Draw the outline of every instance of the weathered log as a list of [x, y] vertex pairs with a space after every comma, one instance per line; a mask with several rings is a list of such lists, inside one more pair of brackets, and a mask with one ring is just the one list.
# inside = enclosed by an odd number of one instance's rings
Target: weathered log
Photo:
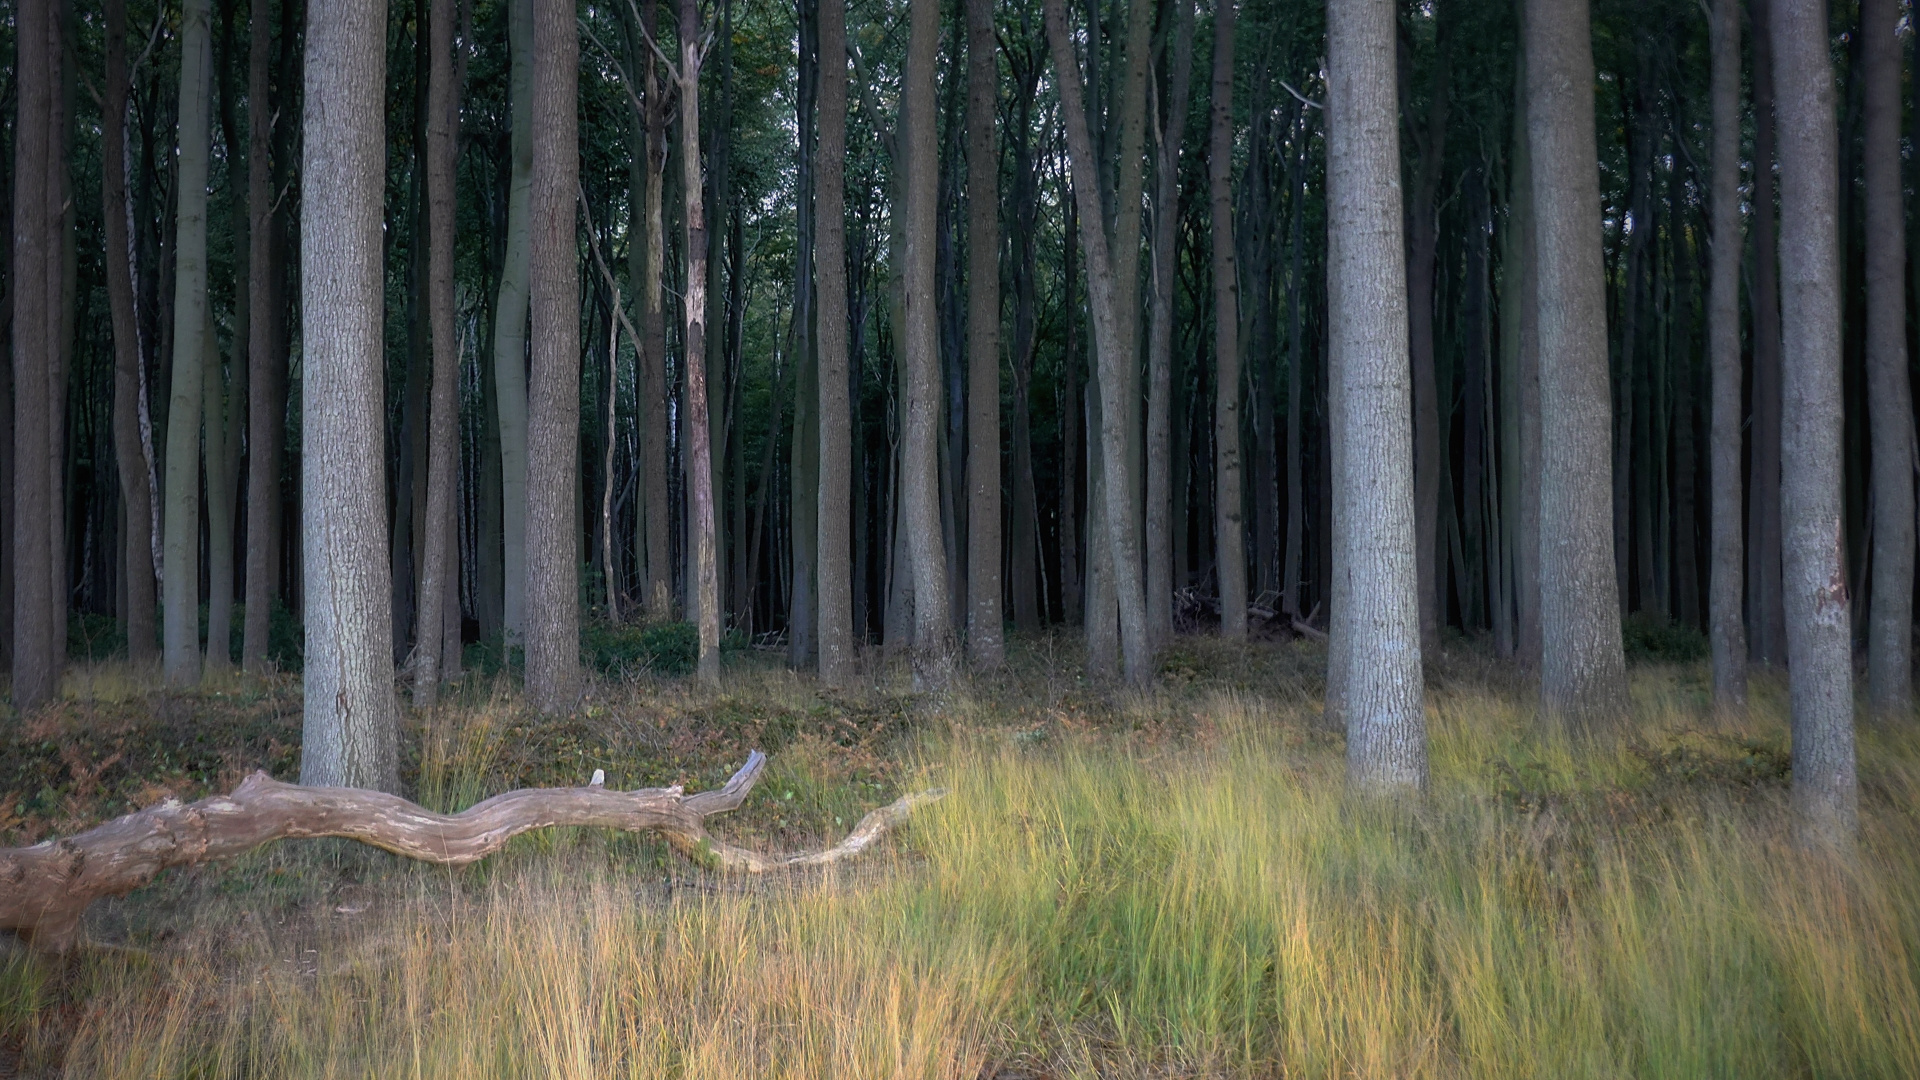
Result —
[[73, 836], [22, 848], [0, 849], [0, 925], [42, 951], [64, 951], [78, 943], [83, 913], [97, 898], [122, 895], [147, 883], [163, 870], [236, 856], [279, 839], [337, 837], [355, 840], [409, 858], [444, 865], [467, 865], [497, 851], [513, 836], [539, 828], [577, 826], [656, 832], [685, 857], [709, 868], [756, 874], [784, 869], [826, 865], [862, 852], [921, 805], [942, 796], [939, 790], [910, 795], [866, 815], [845, 840], [826, 850], [790, 855], [765, 855], [713, 839], [704, 828], [705, 818], [737, 808], [762, 774], [767, 758], [757, 750], [722, 788], [686, 796], [681, 786], [623, 791], [606, 789], [599, 769], [586, 787], [521, 789], [494, 796], [452, 816], [435, 813], [394, 795], [360, 789], [295, 786], [255, 771], [231, 793], [184, 804], [172, 799]]

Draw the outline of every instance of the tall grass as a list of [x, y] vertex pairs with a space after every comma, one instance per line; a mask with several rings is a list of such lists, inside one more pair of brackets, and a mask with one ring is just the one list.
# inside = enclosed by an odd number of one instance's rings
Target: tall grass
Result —
[[[1343, 796], [1338, 739], [1313, 731], [1309, 706], [1216, 692], [1181, 700], [1195, 727], [1179, 740], [955, 724], [915, 753], [922, 779], [950, 787], [890, 855], [832, 876], [753, 885], [693, 874], [665, 884], [581, 843], [476, 878], [426, 870], [401, 875], [386, 906], [282, 927], [269, 911], [235, 925], [202, 925], [158, 958], [95, 958], [89, 1005], [64, 1062], [69, 1076], [463, 1076], [906, 1077], [1204, 1075], [1515, 1077], [1715, 1076], [1910, 1077], [1920, 1073], [1920, 841], [1916, 736], [1908, 729], [1864, 734], [1866, 831], [1854, 856], [1809, 854], [1788, 844], [1775, 762], [1785, 734], [1767, 696], [1751, 722], [1716, 728], [1693, 717], [1686, 671], [1642, 678], [1638, 731], [1605, 749], [1536, 742], [1519, 697], [1467, 683], [1433, 695], [1435, 786], [1421, 808], [1353, 804]], [[494, 730], [478, 726], [422, 743], [423, 781], [440, 774], [432, 799], [455, 804], [479, 792]], [[0, 978], [0, 1002], [38, 994], [33, 965], [14, 959]], [[1128, 709], [1143, 715], [1175, 706], [1143, 698]]]

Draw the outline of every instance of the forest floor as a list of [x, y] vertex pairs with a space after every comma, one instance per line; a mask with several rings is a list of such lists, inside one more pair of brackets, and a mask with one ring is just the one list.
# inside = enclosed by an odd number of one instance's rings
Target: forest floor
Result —
[[[1166, 654], [1155, 690], [1141, 695], [1083, 681], [1077, 640], [1065, 634], [1016, 641], [1008, 667], [935, 700], [915, 698], [891, 665], [849, 693], [829, 693], [760, 652], [732, 654], [719, 692], [673, 678], [599, 679], [575, 716], [539, 719], [504, 679], [473, 676], [440, 708], [408, 717], [403, 781], [421, 803], [448, 811], [514, 786], [579, 784], [600, 767], [611, 786], [718, 785], [756, 747], [770, 753], [769, 771], [742, 809], [709, 824], [729, 842], [777, 852], [830, 844], [866, 810], [928, 785], [951, 789], [880, 850], [836, 870], [747, 883], [690, 866], [651, 837], [568, 829], [516, 838], [502, 854], [460, 871], [414, 864], [338, 841], [281, 843], [237, 860], [173, 874], [89, 914], [90, 946], [63, 960], [0, 947], [0, 1076], [567, 1076], [1032, 1078], [1094, 1076], [1920, 1076], [1920, 724], [1861, 729], [1862, 845], [1851, 858], [1805, 853], [1788, 842], [1785, 687], [1762, 677], [1749, 718], [1715, 719], [1701, 663], [1635, 663], [1633, 722], [1609, 741], [1572, 747], [1534, 733], [1528, 683], [1476, 643], [1456, 642], [1429, 670], [1433, 787], [1421, 808], [1353, 804], [1342, 795], [1343, 737], [1320, 724], [1321, 646], [1183, 638]], [[221, 675], [190, 695], [157, 690], [150, 675], [108, 660], [75, 666], [62, 704], [31, 722], [0, 716], [0, 846], [65, 834], [154, 801], [227, 789], [255, 767], [289, 779], [298, 772], [299, 681]]]

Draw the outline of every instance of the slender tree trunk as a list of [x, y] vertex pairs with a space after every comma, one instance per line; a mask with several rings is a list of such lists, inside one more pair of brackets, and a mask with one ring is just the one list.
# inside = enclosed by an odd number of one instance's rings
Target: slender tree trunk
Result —
[[[1098, 370], [1102, 467], [1105, 471], [1101, 505], [1106, 520], [1104, 565], [1112, 577], [1117, 602], [1126, 680], [1135, 686], [1146, 686], [1152, 679], [1152, 651], [1146, 635], [1144, 590], [1129, 487], [1127, 421], [1131, 413], [1124, 396], [1131, 383], [1119, 369], [1136, 353], [1121, 333], [1134, 322], [1119, 315], [1119, 308], [1134, 301], [1133, 293], [1119, 294], [1119, 279], [1138, 282], [1134, 274], [1117, 275], [1101, 220], [1100, 195], [1079, 70], [1066, 20], [1064, 0], [1047, 0], [1045, 11], [1047, 34], [1058, 79], [1080, 224], [1081, 249], [1086, 258]], [[1136, 226], [1121, 258], [1138, 261], [1138, 234]], [[1137, 225], [1137, 201], [1128, 203], [1124, 184], [1118, 214], [1123, 219], [1131, 208]], [[1123, 179], [1126, 171], [1129, 138], [1122, 134]], [[1136, 197], [1140, 191], [1137, 182], [1131, 189]], [[1130, 233], [1116, 228], [1123, 240]]]
[[[1684, 173], [1674, 168], [1669, 180], [1673, 274], [1669, 360], [1670, 408], [1668, 413], [1672, 447], [1671, 478], [1671, 608], [1683, 625], [1692, 628], [1700, 626], [1699, 589], [1697, 557], [1695, 411], [1697, 372], [1693, 348], [1695, 300], [1693, 274], [1699, 260], [1691, 238], [1697, 234], [1688, 227], [1689, 204]], [[1676, 139], [1687, 137], [1684, 127], [1675, 131]]]
[[202, 662], [199, 647], [198, 604], [201, 429], [205, 343], [207, 328], [206, 198], [210, 135], [211, 42], [208, 0], [189, 0], [182, 13], [178, 179], [173, 332], [173, 364], [167, 438], [164, 579], [164, 666], [168, 683], [178, 686], [192, 685], [200, 679]]
[[1282, 612], [1290, 617], [1302, 614], [1299, 597], [1303, 574], [1305, 497], [1302, 455], [1302, 438], [1305, 349], [1302, 310], [1303, 275], [1302, 260], [1304, 241], [1302, 215], [1306, 198], [1307, 144], [1310, 132], [1308, 109], [1301, 109], [1295, 136], [1298, 148], [1293, 165], [1289, 239], [1289, 365], [1287, 387], [1285, 465], [1287, 507], [1280, 583]]
[[998, 64], [992, 0], [966, 0], [968, 101], [967, 110], [968, 293], [967, 336], [969, 446], [966, 473], [969, 494], [967, 551], [967, 650], [973, 666], [984, 671], [997, 668], [1003, 661], [1000, 411], [1000, 248], [999, 147], [994, 128], [998, 109]]
[[1080, 344], [1077, 337], [1079, 300], [1076, 243], [1078, 215], [1070, 181], [1063, 184], [1062, 201], [1066, 204], [1063, 236], [1062, 283], [1064, 334], [1063, 371], [1055, 399], [1061, 423], [1062, 457], [1061, 463], [1062, 491], [1059, 525], [1060, 578], [1065, 621], [1072, 626], [1083, 621], [1083, 578], [1081, 573], [1079, 515], [1080, 421], [1081, 417]]
[[46, 47], [62, 56], [48, 123], [49, 154], [43, 166], [47, 173], [48, 214], [53, 232], [47, 287], [50, 334], [49, 439], [42, 458], [49, 472], [50, 512], [47, 519], [50, 546], [51, 634], [56, 650], [64, 656], [71, 596], [67, 527], [73, 517], [75, 492], [67, 473], [67, 461], [78, 452], [71, 442], [69, 383], [77, 325], [77, 217], [72, 201], [68, 149], [74, 133], [72, 122], [76, 84], [73, 71], [64, 63], [72, 44], [64, 24], [74, 16], [69, 4], [55, 8]]
[[1174, 0], [1167, 112], [1158, 123], [1152, 251], [1153, 284], [1148, 390], [1146, 468], [1146, 589], [1148, 637], [1154, 648], [1164, 647], [1172, 638], [1172, 601], [1174, 573], [1172, 550], [1170, 434], [1171, 430], [1174, 302], [1179, 215], [1179, 159], [1189, 106], [1192, 60], [1193, 0]]
[[845, 0], [819, 0], [819, 139], [813, 210], [815, 224], [814, 271], [820, 315], [817, 332], [819, 443], [819, 485], [817, 495], [817, 592], [820, 678], [829, 685], [844, 685], [854, 675], [857, 653], [853, 623], [848, 506], [852, 487], [851, 391], [849, 385], [845, 203], [844, 183], [848, 89]]
[[17, 94], [15, 133], [13, 272], [13, 544], [13, 703], [17, 713], [26, 714], [57, 696], [64, 640], [55, 638], [53, 553], [47, 522], [59, 502], [51, 470], [34, 464], [46, 460], [51, 425], [51, 382], [58, 299], [48, 286], [57, 280], [57, 240], [47, 164], [52, 154], [56, 94], [62, 56], [59, 50], [34, 44], [57, 42], [58, 16], [49, 0], [26, 0], [15, 7]]
[[1748, 622], [1752, 660], [1763, 664], [1782, 665], [1787, 659], [1781, 536], [1781, 442], [1782, 422], [1781, 305], [1775, 200], [1775, 132], [1772, 36], [1769, 27], [1773, 0], [1750, 0], [1753, 35], [1754, 168], [1752, 198], [1753, 279], [1750, 305], [1753, 321], [1753, 352], [1748, 565]]
[[101, 204], [105, 250], [103, 256], [114, 343], [113, 438], [125, 516], [124, 557], [125, 617], [130, 660], [147, 664], [157, 656], [149, 471], [140, 436], [141, 351], [135, 309], [127, 203], [126, 121], [129, 87], [125, 0], [107, 0], [105, 12], [106, 66], [101, 115], [102, 133]]
[[267, 668], [272, 606], [279, 593], [279, 563], [275, 541], [278, 535], [281, 434], [284, 422], [283, 367], [277, 350], [279, 318], [275, 284], [278, 267], [273, 241], [273, 191], [270, 175], [270, 141], [273, 124], [269, 85], [272, 22], [267, 0], [251, 0], [248, 71], [248, 283], [248, 430], [247, 553], [242, 663], [248, 671], [261, 672]]
[[505, 628], [509, 644], [522, 643], [526, 627], [526, 539], [528, 443], [527, 357], [529, 305], [532, 155], [533, 33], [532, 0], [507, 0], [511, 60], [510, 104], [512, 117], [511, 166], [504, 258], [495, 308], [494, 359], [501, 461]]
[[1428, 779], [1416, 553], [1407, 284], [1398, 179], [1400, 164], [1396, 110], [1395, 6], [1392, 0], [1351, 0], [1328, 8], [1328, 272], [1330, 339], [1334, 372], [1329, 407], [1340, 417], [1338, 436], [1345, 441], [1334, 482], [1353, 494], [1336, 504], [1347, 562], [1339, 572], [1350, 579], [1344, 601], [1333, 610], [1332, 633], [1346, 639], [1345, 707], [1349, 786], [1364, 792], [1419, 792]]
[[455, 344], [454, 249], [455, 179], [458, 100], [453, 71], [453, 0], [432, 0], [428, 21], [429, 59], [425, 162], [427, 193], [428, 293], [427, 300], [432, 359], [431, 389], [428, 410], [427, 512], [424, 533], [425, 565], [421, 583], [415, 650], [413, 701], [420, 708], [434, 706], [441, 677], [447, 585], [458, 573], [458, 549], [451, 534], [458, 473], [458, 421], [456, 391], [460, 363]]
[[1899, 13], [1893, 0], [1863, 0], [1860, 11], [1865, 90], [1865, 140], [1867, 375], [1871, 430], [1873, 541], [1868, 654], [1869, 699], [1877, 717], [1904, 718], [1910, 714], [1915, 520], [1912, 398], [1906, 349], [1906, 257], [1900, 139], [1901, 44], [1895, 36]]
[[1711, 262], [1708, 303], [1711, 386], [1711, 551], [1709, 619], [1715, 708], [1726, 713], [1743, 712], [1747, 701], [1747, 640], [1743, 616], [1744, 582], [1742, 519], [1742, 371], [1739, 283], [1743, 241], [1740, 218], [1740, 0], [1714, 0], [1712, 15], [1712, 59]]
[[[819, 55], [819, 0], [799, 0], [799, 50], [796, 103], [797, 156], [793, 332], [791, 336], [796, 383], [794, 426], [788, 488], [791, 521], [790, 562], [793, 597], [788, 609], [788, 663], [799, 670], [818, 664], [818, 596], [820, 497], [823, 463], [820, 453], [820, 373], [815, 327], [845, 314], [816, 312], [814, 247], [816, 243], [814, 198], [817, 194], [817, 159], [814, 144], [821, 77]], [[746, 259], [736, 230], [734, 289], [737, 294]], [[744, 300], [729, 307], [730, 333], [742, 324]], [[741, 473], [735, 488], [736, 500], [744, 500], [745, 476]], [[737, 435], [734, 441], [736, 460], [744, 460], [743, 440]], [[844, 516], [846, 505], [844, 497], [833, 512]], [[742, 396], [738, 387], [733, 395], [736, 407]], [[750, 597], [741, 610], [752, 610]], [[735, 548], [746, 554], [738, 538]], [[737, 515], [742, 533], [746, 523]], [[733, 217], [738, 231], [740, 215]]]
[[1627, 701], [1619, 607], [1613, 577], [1610, 493], [1608, 356], [1594, 114], [1590, 23], [1587, 0], [1528, 0], [1526, 16], [1529, 99], [1528, 127], [1538, 239], [1541, 437], [1540, 555], [1543, 713], [1552, 723], [1578, 730], [1595, 730], [1624, 715]]
[[681, 0], [679, 10], [679, 88], [686, 269], [684, 357], [688, 441], [683, 450], [690, 489], [688, 498], [692, 547], [692, 579], [687, 586], [698, 617], [698, 676], [707, 684], [718, 683], [720, 620], [710, 413], [705, 366], [707, 322], [707, 234], [702, 197], [698, 79], [701, 62], [698, 0]]
[[913, 680], [918, 692], [944, 691], [954, 672], [954, 651], [948, 601], [948, 558], [941, 525], [937, 443], [944, 407], [940, 376], [937, 314], [935, 310], [938, 179], [935, 85], [939, 31], [938, 0], [911, 0], [910, 35], [904, 85], [902, 142], [905, 153], [905, 331], [906, 387], [901, 529], [905, 529], [914, 593]]
[[217, 671], [229, 669], [232, 663], [230, 641], [233, 594], [233, 501], [230, 475], [225, 464], [228, 451], [226, 414], [227, 395], [213, 319], [210, 310], [205, 316], [203, 367], [205, 448], [206, 465], [204, 481], [206, 502], [208, 574], [206, 668]]
[[1425, 653], [1439, 654], [1440, 632], [1445, 619], [1445, 600], [1440, 583], [1446, 547], [1442, 536], [1440, 504], [1442, 474], [1449, 458], [1444, 451], [1435, 354], [1435, 281], [1438, 240], [1437, 204], [1444, 160], [1449, 107], [1449, 59], [1443, 5], [1435, 4], [1437, 46], [1423, 131], [1417, 137], [1418, 161], [1408, 213], [1407, 294], [1412, 364], [1415, 477], [1421, 641]]
[[1240, 447], [1240, 378], [1238, 288], [1233, 229], [1231, 181], [1232, 160], [1234, 20], [1234, 0], [1219, 0], [1215, 14], [1209, 169], [1212, 223], [1212, 252], [1215, 304], [1216, 396], [1214, 422], [1216, 507], [1215, 537], [1223, 636], [1237, 640], [1246, 636], [1247, 581], [1242, 530], [1242, 467]]
[[[645, 156], [641, 164], [645, 179], [642, 213], [643, 252], [635, 287], [639, 291], [641, 328], [645, 344], [640, 364], [641, 409], [640, 467], [642, 484], [640, 546], [645, 573], [642, 586], [647, 619], [657, 622], [672, 618], [672, 568], [669, 497], [666, 347], [667, 343], [663, 285], [666, 253], [664, 202], [667, 156], [666, 122], [669, 114], [667, 91], [652, 48], [637, 50], [645, 53], [644, 108]], [[642, 31], [647, 39], [657, 41], [657, 3], [639, 4]]]
[[1795, 360], [1783, 368], [1781, 433], [1783, 550], [1792, 710], [1792, 804], [1802, 842], [1821, 845], [1850, 843], [1858, 828], [1849, 601], [1844, 568], [1840, 287], [1835, 97], [1825, 3], [1783, 4], [1771, 12], [1775, 96], [1780, 140], [1782, 352]]
[[578, 534], [573, 521], [579, 481], [577, 469], [580, 365], [580, 291], [575, 215], [578, 185], [577, 114], [578, 33], [573, 4], [559, 0], [534, 0], [531, 120], [530, 263], [532, 350], [528, 421], [526, 556], [526, 685], [534, 706], [549, 715], [572, 708], [579, 692]]
[[390, 600], [385, 563], [384, 463], [382, 214], [385, 170], [386, 6], [384, 0], [335, 0], [310, 10], [306, 38], [301, 274], [305, 350], [302, 368], [302, 547], [305, 569], [305, 711], [301, 783], [319, 786], [348, 786], [394, 791], [398, 788], [397, 714], [392, 661]]
[[1031, 425], [1032, 379], [1037, 339], [1037, 273], [1034, 264], [1040, 181], [1033, 156], [1031, 118], [1043, 60], [1036, 53], [1029, 26], [1024, 24], [1020, 49], [1008, 51], [1017, 88], [1010, 124], [1014, 182], [1010, 244], [1015, 313], [1011, 359], [1014, 389], [1010, 420], [1010, 486], [1013, 505], [1009, 523], [1009, 565], [1015, 626], [1023, 632], [1037, 632], [1049, 616], [1037, 491], [1035, 487]]

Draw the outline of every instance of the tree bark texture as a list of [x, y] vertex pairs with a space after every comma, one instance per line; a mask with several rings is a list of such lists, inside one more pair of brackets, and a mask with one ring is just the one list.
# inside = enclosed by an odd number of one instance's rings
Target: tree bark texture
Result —
[[278, 552], [282, 431], [285, 422], [283, 362], [280, 351], [280, 316], [276, 283], [278, 260], [275, 247], [270, 152], [273, 117], [269, 92], [271, 16], [267, 0], [251, 0], [248, 83], [248, 307], [248, 427], [247, 552], [242, 659], [244, 669], [256, 673], [267, 669], [272, 608], [280, 592]]
[[526, 565], [526, 686], [534, 706], [549, 715], [572, 708], [580, 689], [578, 582], [579, 535], [574, 523], [579, 480], [580, 287], [575, 218], [579, 176], [577, 134], [578, 28], [573, 4], [567, 0], [534, 0], [533, 36], [532, 155], [529, 252], [533, 357], [529, 382]]
[[680, 64], [678, 74], [681, 125], [680, 129], [686, 260], [684, 358], [687, 444], [683, 451], [689, 489], [688, 498], [692, 580], [687, 584], [698, 622], [698, 677], [707, 684], [717, 684], [720, 672], [719, 657], [720, 616], [710, 408], [705, 366], [707, 323], [707, 241], [699, 147], [699, 12], [697, 0], [681, 0], [679, 8]]
[[1215, 308], [1215, 533], [1222, 634], [1234, 640], [1246, 637], [1247, 579], [1244, 553], [1240, 435], [1240, 375], [1238, 288], [1232, 211], [1234, 0], [1220, 0], [1215, 11], [1209, 171], [1212, 225], [1212, 256]]
[[1539, 300], [1541, 455], [1540, 554], [1543, 716], [1551, 723], [1575, 730], [1597, 729], [1624, 715], [1628, 700], [1612, 550], [1609, 371], [1593, 92], [1594, 76], [1587, 0], [1526, 0], [1526, 38], [1533, 203], [1537, 233], [1537, 285]]
[[815, 220], [814, 272], [820, 316], [817, 325], [819, 468], [817, 536], [818, 669], [827, 685], [845, 685], [854, 673], [857, 655], [853, 626], [849, 505], [852, 487], [852, 440], [849, 387], [845, 202], [845, 165], [848, 92], [845, 0], [819, 0], [819, 93], [818, 154], [813, 209]]
[[1329, 339], [1335, 373], [1329, 408], [1339, 415], [1343, 446], [1334, 483], [1349, 494], [1337, 503], [1346, 561], [1336, 572], [1349, 578], [1344, 601], [1333, 610], [1332, 634], [1346, 637], [1344, 697], [1349, 786], [1364, 792], [1417, 792], [1425, 787], [1428, 773], [1415, 526], [1407, 277], [1398, 181], [1400, 162], [1396, 99], [1396, 21], [1394, 0], [1350, 0], [1328, 6], [1327, 144]]
[[998, 65], [993, 0], [966, 0], [968, 102], [967, 106], [968, 306], [967, 316], [968, 432], [967, 641], [968, 657], [976, 669], [993, 670], [1004, 661], [1000, 425], [1000, 246], [999, 149], [994, 127], [998, 116]]
[[[436, 701], [442, 670], [448, 584], [458, 572], [458, 550], [454, 540], [454, 503], [458, 478], [458, 420], [456, 392], [460, 361], [455, 343], [454, 248], [456, 143], [458, 122], [458, 90], [453, 81], [453, 0], [432, 0], [428, 21], [429, 59], [425, 162], [427, 193], [428, 292], [427, 300], [432, 359], [431, 386], [428, 410], [428, 466], [424, 572], [422, 576], [415, 646], [413, 704], [430, 708]], [[452, 595], [457, 614], [458, 590], [451, 591]]]
[[398, 788], [397, 711], [393, 677], [384, 470], [382, 214], [385, 170], [386, 6], [384, 0], [335, 0], [308, 10], [300, 262], [305, 350], [302, 368], [302, 540], [305, 610], [304, 730], [301, 782], [311, 786], [368, 788], [391, 792]]
[[199, 641], [200, 470], [204, 356], [207, 327], [207, 187], [210, 146], [211, 32], [208, 0], [189, 0], [182, 9], [178, 172], [173, 317], [173, 362], [166, 448], [163, 589], [163, 663], [167, 683], [181, 687], [199, 682], [202, 665]]
[[1742, 441], [1744, 424], [1739, 281], [1744, 241], [1740, 217], [1740, 0], [1714, 0], [1712, 15], [1712, 145], [1710, 207], [1712, 244], [1708, 307], [1711, 390], [1711, 561], [1709, 587], [1709, 621], [1715, 708], [1737, 713], [1746, 707], [1748, 649], [1744, 613]]
[[1913, 441], [1914, 417], [1906, 344], [1906, 246], [1901, 153], [1901, 44], [1896, 35], [1900, 13], [1894, 0], [1863, 0], [1859, 13], [1865, 102], [1864, 163], [1866, 230], [1866, 354], [1871, 450], [1873, 512], [1868, 660], [1869, 700], [1875, 717], [1906, 718], [1911, 711], [1915, 514]]
[[52, 470], [34, 465], [46, 459], [51, 427], [52, 375], [57, 295], [51, 290], [58, 253], [55, 209], [46, 164], [52, 152], [53, 99], [60, 76], [60, 49], [33, 45], [57, 43], [58, 17], [50, 0], [26, 0], [15, 7], [17, 54], [13, 242], [13, 479], [12, 532], [13, 594], [12, 687], [14, 708], [23, 715], [56, 697], [64, 642], [54, 637], [53, 606], [61, 600], [54, 587], [53, 552], [47, 521], [60, 501]]
[[533, 0], [507, 0], [510, 49], [511, 160], [505, 244], [495, 312], [494, 353], [496, 398], [501, 458], [504, 618], [507, 641], [514, 645], [523, 642], [526, 618], [526, 553], [528, 401], [527, 354], [529, 311], [532, 158], [533, 32]]
[[1782, 368], [1781, 507], [1788, 656], [1791, 684], [1792, 804], [1801, 841], [1819, 845], [1850, 843], [1858, 827], [1849, 600], [1844, 566], [1842, 437], [1841, 334], [1836, 97], [1829, 54], [1826, 4], [1782, 4], [1771, 12], [1776, 117], [1780, 144], [1782, 355], [1794, 359]]

